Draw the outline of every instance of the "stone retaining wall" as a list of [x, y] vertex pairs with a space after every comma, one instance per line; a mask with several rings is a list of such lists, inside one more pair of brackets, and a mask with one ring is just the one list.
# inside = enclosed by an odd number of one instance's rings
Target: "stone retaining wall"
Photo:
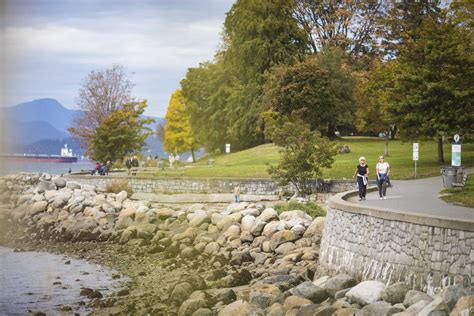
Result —
[[390, 283], [401, 281], [408, 283], [412, 288], [423, 290], [429, 293], [435, 293], [441, 286], [456, 283], [461, 283], [466, 287], [472, 287], [474, 268], [474, 222], [461, 222], [439, 219], [433, 219], [405, 213], [399, 214], [371, 208], [363, 208], [342, 200], [343, 193], [332, 198], [327, 216], [321, 244], [320, 261], [322, 268], [331, 274], [342, 273], [347, 273], [364, 280], [372, 280], [376, 279]]
[[[240, 185], [242, 194], [267, 195], [271, 195], [275, 194], [280, 190], [280, 186], [274, 181], [270, 179], [204, 178], [158, 178], [136, 177], [98, 176], [69, 175], [65, 176], [77, 182], [91, 184], [104, 188], [109, 181], [127, 181], [134, 192], [139, 193], [205, 193], [209, 194], [216, 193], [232, 193], [236, 184]], [[324, 181], [315, 179], [312, 183], [313, 189], [319, 192], [327, 192], [336, 193], [354, 189], [356, 182], [351, 180], [330, 180]], [[284, 192], [294, 192], [297, 190], [292, 186], [282, 187]]]

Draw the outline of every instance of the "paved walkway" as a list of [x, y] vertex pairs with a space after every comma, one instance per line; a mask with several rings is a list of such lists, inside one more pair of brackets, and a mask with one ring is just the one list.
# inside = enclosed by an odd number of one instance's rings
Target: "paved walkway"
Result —
[[[367, 200], [358, 202], [358, 196], [350, 198], [349, 201], [359, 204], [376, 207], [381, 207], [396, 210], [421, 214], [425, 214], [432, 217], [441, 217], [459, 220], [467, 220], [474, 221], [474, 208], [456, 206], [445, 202], [437, 196], [443, 188], [442, 176], [416, 180], [391, 180], [392, 184], [392, 188], [387, 188], [387, 200], [379, 200], [378, 190], [367, 194]], [[465, 170], [469, 174], [474, 174], [474, 168], [469, 168]]]

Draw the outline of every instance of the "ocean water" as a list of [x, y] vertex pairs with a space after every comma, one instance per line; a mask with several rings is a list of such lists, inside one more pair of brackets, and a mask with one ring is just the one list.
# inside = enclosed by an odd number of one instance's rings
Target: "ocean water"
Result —
[[[87, 298], [80, 295], [81, 288], [91, 288], [99, 291], [105, 296], [119, 290], [123, 282], [129, 279], [123, 278], [115, 281], [112, 276], [115, 272], [111, 269], [84, 261], [66, 257], [62, 255], [57, 255], [41, 252], [13, 252], [11, 248], [0, 247], [0, 315], [28, 315], [28, 310], [41, 311], [49, 315], [59, 315], [61, 305], [67, 305], [72, 307], [73, 311], [82, 315], [90, 312], [83, 306], [78, 306], [80, 301], [88, 302]], [[65, 263], [70, 260], [70, 264]]]
[[58, 175], [62, 174], [67, 173], [71, 170], [71, 172], [77, 172], [83, 170], [90, 170], [94, 169], [95, 164], [90, 161], [79, 161], [76, 163], [55, 163], [51, 162], [47, 163], [41, 162], [18, 162], [7, 160], [0, 159], [0, 176], [22, 172], [26, 172], [35, 173], [39, 172], [44, 173], [48, 173], [54, 175]]

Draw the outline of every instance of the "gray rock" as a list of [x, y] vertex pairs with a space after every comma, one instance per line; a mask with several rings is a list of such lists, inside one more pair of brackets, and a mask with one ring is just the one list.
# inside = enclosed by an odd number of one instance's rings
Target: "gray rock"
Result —
[[346, 288], [348, 289], [341, 290], [335, 293], [334, 297], [336, 300], [339, 299], [344, 298], [346, 293], [350, 291], [353, 288]]
[[286, 255], [294, 251], [297, 247], [294, 243], [290, 242], [287, 242], [280, 245], [275, 249], [275, 253], [279, 254]]
[[207, 308], [199, 308], [199, 309], [195, 311], [192, 315], [193, 316], [212, 316], [213, 314], [212, 310], [211, 310]]
[[278, 213], [272, 208], [267, 208], [262, 212], [258, 218], [259, 219], [262, 221], [267, 223], [272, 221], [274, 220], [278, 220]]
[[240, 238], [242, 242], [246, 242], [251, 243], [253, 241], [254, 237], [249, 231], [242, 231], [240, 237]]
[[334, 297], [336, 293], [336, 292], [355, 286], [357, 283], [355, 279], [351, 276], [346, 274], [340, 274], [328, 279], [325, 283], [324, 288], [328, 294], [332, 297]]
[[267, 223], [257, 218], [251, 227], [249, 231], [254, 236], [260, 236], [262, 233], [266, 224]]
[[37, 214], [46, 211], [48, 204], [46, 201], [39, 201], [39, 202], [32, 203], [34, 204], [30, 207], [29, 211], [29, 215], [32, 216], [36, 215]]
[[389, 309], [387, 315], [397, 314], [395, 313], [400, 313], [406, 310], [405, 306], [401, 303], [399, 303], [394, 305]]
[[425, 293], [423, 292], [418, 291], [414, 290], [409, 290], [411, 291], [408, 291], [403, 302], [404, 307], [408, 307], [420, 301], [425, 301], [429, 302], [433, 300], [433, 298]]
[[325, 219], [325, 217], [316, 217], [312, 222], [306, 230], [303, 236], [303, 237], [308, 238], [314, 237], [317, 236], [322, 236], [322, 232], [324, 227]]
[[37, 192], [41, 193], [47, 191], [51, 190], [55, 190], [57, 189], [55, 184], [53, 182], [41, 180], [37, 187]]
[[260, 308], [253, 306], [247, 302], [242, 300], [238, 300], [223, 308], [218, 314], [218, 316], [257, 316], [264, 315], [264, 313]]
[[364, 281], [353, 287], [346, 295], [351, 303], [356, 303], [363, 306], [373, 303], [379, 300], [382, 292], [385, 288], [384, 284], [378, 281]]
[[183, 302], [180, 307], [178, 311], [178, 316], [186, 316], [193, 315], [193, 313], [202, 308], [206, 308], [210, 307], [209, 304], [205, 299], [201, 298], [197, 298], [195, 299], [189, 299]]
[[290, 290], [289, 292], [293, 295], [303, 297], [312, 301], [312, 302], [317, 304], [322, 302], [328, 298], [329, 296], [326, 291], [322, 288], [315, 286], [311, 281], [307, 281], [300, 284], [296, 287]]
[[282, 212], [279, 216], [280, 220], [291, 221], [289, 220], [297, 219], [301, 219], [312, 220], [311, 216], [310, 216], [303, 211], [299, 210], [292, 210], [294, 211], [290, 211]]
[[406, 295], [409, 290], [409, 288], [407, 284], [403, 282], [398, 282], [386, 287], [384, 291], [382, 293], [381, 299], [392, 304], [402, 303], [403, 302]]
[[56, 177], [52, 179], [53, 183], [57, 186], [56, 187], [60, 189], [66, 187], [66, 183], [67, 183], [65, 179], [60, 177]]
[[256, 220], [257, 219], [253, 216], [251, 215], [247, 215], [243, 217], [241, 221], [241, 230], [244, 231], [250, 231]]
[[266, 311], [266, 315], [269, 316], [285, 316], [286, 312], [286, 311], [283, 307], [283, 305], [277, 302], [277, 303], [272, 304]]
[[449, 315], [450, 311], [450, 309], [447, 304], [443, 300], [443, 298], [439, 296], [435, 298], [435, 299], [425, 306], [423, 308], [419, 313], [418, 315], [421, 316], [426, 316], [431, 315], [429, 316], [440, 315]]
[[81, 189], [81, 185], [79, 183], [75, 182], [67, 182], [66, 186], [67, 188], [72, 190]]
[[193, 291], [193, 287], [187, 282], [183, 282], [175, 285], [172, 289], [168, 299], [170, 303], [172, 303], [177, 306], [181, 305], [183, 302], [187, 300]]
[[436, 296], [441, 298], [444, 303], [446, 303], [449, 308], [449, 309], [453, 309], [456, 304], [456, 303], [461, 297], [469, 294], [469, 291], [465, 288], [460, 285], [455, 285], [453, 286], [448, 286], [441, 290], [441, 292], [436, 295]]
[[189, 223], [190, 226], [194, 227], [198, 227], [202, 225], [204, 223], [210, 223], [211, 219], [210, 218], [205, 211], [203, 211], [196, 214], [193, 217]]
[[427, 305], [429, 304], [429, 302], [424, 300], [420, 300], [422, 301], [418, 301], [410, 306], [403, 312], [399, 314], [401, 314], [405, 316], [418, 316], [420, 311]]
[[294, 232], [290, 230], [283, 230], [275, 233], [271, 236], [270, 241], [270, 246], [272, 251], [276, 249], [279, 245], [287, 242], [291, 242], [296, 240], [297, 238], [298, 240], [298, 235]]
[[365, 316], [382, 315], [386, 315], [390, 309], [391, 308], [391, 304], [387, 302], [382, 301], [378, 301], [367, 305], [365, 306], [359, 311], [355, 313], [355, 316]]

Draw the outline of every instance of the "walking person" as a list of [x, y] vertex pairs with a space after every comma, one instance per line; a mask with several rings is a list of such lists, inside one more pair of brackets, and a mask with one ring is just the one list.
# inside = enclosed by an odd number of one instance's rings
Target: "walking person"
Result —
[[128, 175], [130, 175], [132, 166], [132, 160], [130, 156], [129, 155], [126, 159], [125, 166], [126, 164], [127, 174]]
[[359, 201], [365, 200], [366, 198], [366, 192], [368, 180], [369, 170], [365, 157], [360, 157], [359, 159], [359, 163], [356, 167], [354, 178], [357, 177], [357, 181], [359, 192]]
[[235, 204], [236, 203], [240, 203], [240, 193], [241, 189], [239, 185], [237, 185], [234, 189]]
[[384, 156], [380, 156], [379, 161], [376, 166], [376, 175], [379, 192], [380, 199], [386, 199], [386, 192], [388, 184], [388, 179], [390, 171], [390, 165], [386, 162], [384, 160]]

